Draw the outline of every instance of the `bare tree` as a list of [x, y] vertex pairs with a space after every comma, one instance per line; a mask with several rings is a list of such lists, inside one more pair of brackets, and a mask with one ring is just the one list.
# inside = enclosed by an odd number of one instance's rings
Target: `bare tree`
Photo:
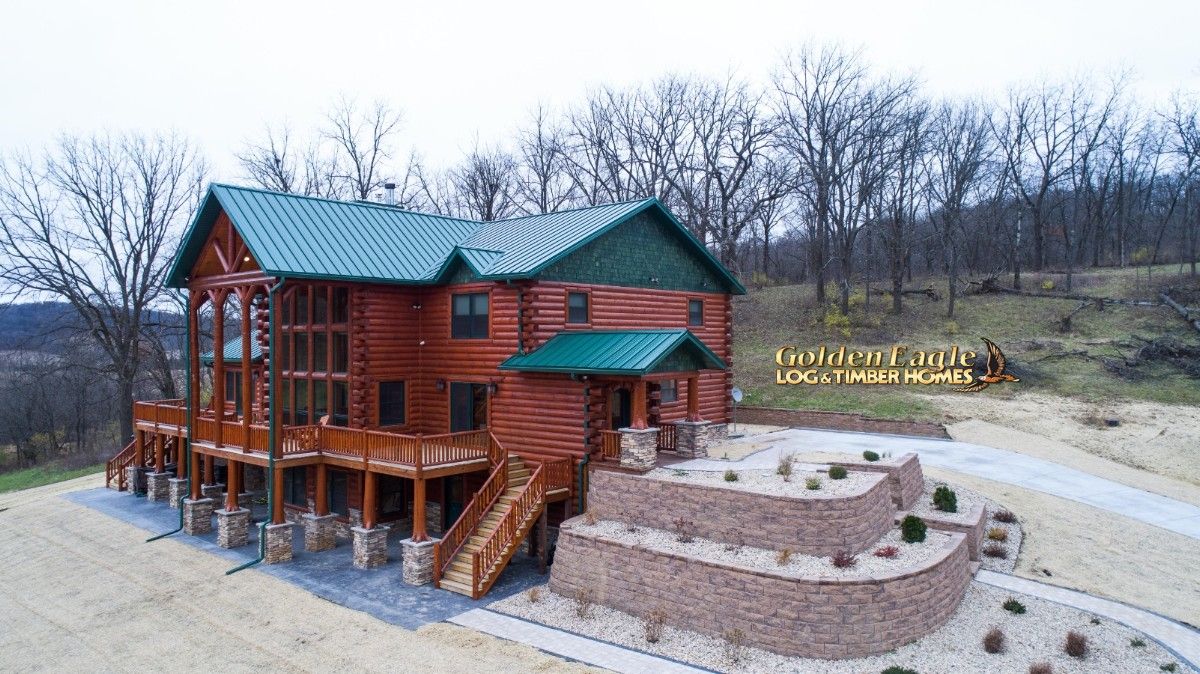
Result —
[[1177, 93], [1173, 98], [1171, 111], [1167, 117], [1167, 125], [1172, 135], [1169, 147], [1176, 158], [1181, 179], [1184, 204], [1184, 224], [1186, 255], [1192, 276], [1197, 276], [1198, 249], [1200, 245], [1200, 208], [1193, 214], [1190, 207], [1198, 190], [1196, 183], [1200, 175], [1200, 108], [1195, 99]]
[[348, 191], [337, 156], [325, 150], [317, 140], [311, 141], [299, 149], [294, 147], [292, 130], [287, 126], [276, 127], [266, 126], [261, 141], [248, 143], [235, 155], [247, 178], [255, 185], [267, 190], [336, 199], [344, 197]]
[[515, 190], [518, 198], [518, 207], [526, 214], [554, 212], [572, 204], [576, 196], [576, 186], [568, 171], [566, 133], [550, 117], [550, 111], [543, 105], [538, 105], [533, 111], [529, 126], [519, 131], [517, 135], [518, 160]]
[[491, 221], [507, 218], [517, 211], [514, 195], [518, 181], [515, 160], [506, 152], [497, 148], [484, 148], [477, 144], [464, 160], [450, 171], [449, 178], [456, 200], [456, 209], [461, 216], [482, 221]]
[[351, 199], [367, 200], [382, 183], [385, 172], [385, 162], [390, 159], [395, 135], [400, 128], [401, 115], [382, 101], [376, 101], [368, 108], [360, 108], [354, 100], [343, 97], [334, 106], [327, 118], [327, 125], [322, 131], [322, 136], [335, 145], [337, 156], [337, 164], [343, 172], [340, 177], [346, 182]]

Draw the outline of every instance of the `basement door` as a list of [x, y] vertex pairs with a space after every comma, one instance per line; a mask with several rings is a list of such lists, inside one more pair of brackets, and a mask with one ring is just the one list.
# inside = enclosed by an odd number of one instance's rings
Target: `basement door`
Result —
[[450, 432], [470, 431], [486, 428], [487, 422], [487, 388], [485, 384], [462, 382], [450, 382]]

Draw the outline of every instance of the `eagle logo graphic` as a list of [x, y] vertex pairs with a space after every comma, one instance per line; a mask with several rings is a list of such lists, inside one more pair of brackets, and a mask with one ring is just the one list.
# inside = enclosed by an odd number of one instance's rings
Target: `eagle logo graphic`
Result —
[[977, 379], [971, 385], [955, 389], [958, 392], [977, 392], [986, 388], [991, 384], [1003, 382], [1020, 382], [1019, 378], [1012, 374], [1006, 372], [1006, 358], [998, 346], [986, 338], [981, 338], [988, 348], [988, 355], [985, 374]]

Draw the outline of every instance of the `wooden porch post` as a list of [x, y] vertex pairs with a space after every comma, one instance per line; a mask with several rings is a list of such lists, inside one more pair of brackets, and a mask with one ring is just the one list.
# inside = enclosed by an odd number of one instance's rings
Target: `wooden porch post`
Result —
[[254, 288], [239, 289], [239, 299], [241, 303], [241, 330], [242, 348], [241, 361], [242, 393], [243, 449], [247, 451], [250, 447], [252, 412], [252, 374], [250, 330], [251, 308], [254, 295]]
[[189, 474], [189, 468], [190, 456], [185, 450], [185, 438], [177, 436], [175, 438], [176, 477], [180, 479], [186, 479]]
[[160, 474], [165, 472], [165, 437], [160, 433], [154, 433], [155, 460], [155, 472]]
[[633, 383], [631, 399], [631, 428], [640, 430], [648, 428], [647, 417], [647, 381], [640, 379]]
[[687, 414], [686, 421], [691, 422], [697, 422], [702, 421], [699, 409], [699, 381], [698, 376], [692, 376], [687, 381], [688, 390], [687, 395]]
[[238, 501], [238, 495], [241, 488], [240, 477], [241, 462], [231, 460], [227, 460], [227, 474], [226, 495], [225, 510], [231, 511], [237, 510], [239, 506]]
[[272, 489], [275, 494], [273, 510], [271, 514], [271, 524], [276, 525], [285, 523], [283, 489], [283, 477], [284, 469], [280, 466], [276, 464], [272, 481]]
[[426, 516], [426, 489], [425, 478], [419, 477], [414, 480], [413, 513], [413, 519], [411, 540], [414, 542], [423, 542], [429, 540], [426, 529], [425, 514]]
[[376, 522], [376, 474], [369, 470], [364, 470], [364, 483], [362, 509], [363, 529], [374, 529]]
[[324, 516], [329, 514], [327, 478], [327, 469], [325, 463], [318, 463], [316, 469], [316, 483], [315, 514], [318, 516]]
[[203, 469], [204, 473], [203, 478], [203, 483], [206, 485], [210, 485], [215, 484], [214, 465], [213, 456], [206, 454], [203, 457]]
[[[200, 407], [200, 351], [199, 328], [199, 307], [204, 295], [197, 296], [194, 292], [189, 291], [188, 309], [189, 313], [188, 328], [189, 328], [188, 341], [190, 380], [191, 387], [187, 394], [190, 400], [190, 415], [188, 422], [191, 433], [195, 434]], [[190, 485], [190, 496], [192, 500], [199, 500], [202, 495], [200, 476], [193, 476]], [[197, 451], [189, 445], [189, 449], [194, 456]]]
[[222, 423], [225, 407], [225, 387], [223, 354], [224, 342], [223, 324], [224, 320], [224, 308], [227, 290], [219, 289], [213, 292], [213, 311], [214, 315], [213, 336], [213, 377], [212, 404], [215, 419], [214, 430], [214, 447], [223, 447], [223, 433]]

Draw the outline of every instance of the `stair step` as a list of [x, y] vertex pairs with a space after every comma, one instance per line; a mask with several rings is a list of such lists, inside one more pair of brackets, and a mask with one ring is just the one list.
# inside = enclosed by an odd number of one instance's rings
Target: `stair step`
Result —
[[439, 582], [439, 586], [444, 589], [469, 597], [473, 595], [472, 589], [468, 583], [466, 584], [460, 583], [443, 577]]
[[464, 572], [453, 570], [448, 570], [442, 574], [443, 579], [448, 579], [454, 582], [463, 584], [469, 587], [471, 584], [471, 575], [470, 571]]

